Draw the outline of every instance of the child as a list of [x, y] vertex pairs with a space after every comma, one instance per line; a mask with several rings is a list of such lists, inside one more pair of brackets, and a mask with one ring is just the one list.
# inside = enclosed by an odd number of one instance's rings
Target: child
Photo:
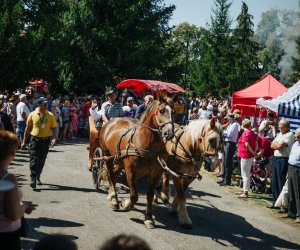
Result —
[[77, 138], [78, 126], [78, 115], [76, 111], [77, 111], [75, 107], [71, 109], [71, 114], [72, 130], [72, 135], [73, 139], [76, 139]]

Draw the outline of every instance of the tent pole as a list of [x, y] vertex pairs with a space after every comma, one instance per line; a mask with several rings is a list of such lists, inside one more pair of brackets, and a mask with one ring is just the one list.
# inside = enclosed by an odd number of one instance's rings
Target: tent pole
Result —
[[279, 130], [278, 131], [279, 117], [279, 107], [278, 105], [277, 113], [277, 117], [275, 127], [275, 136], [274, 139], [277, 135]]
[[257, 105], [256, 103], [254, 113], [254, 117], [253, 121], [251, 125], [251, 127], [253, 127], [255, 123], [256, 115]]

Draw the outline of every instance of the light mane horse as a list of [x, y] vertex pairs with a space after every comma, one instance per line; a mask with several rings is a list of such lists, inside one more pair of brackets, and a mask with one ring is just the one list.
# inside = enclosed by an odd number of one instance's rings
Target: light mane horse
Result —
[[[166, 148], [168, 155], [167, 165], [177, 176], [173, 176], [173, 180], [176, 190], [176, 196], [175, 196], [170, 209], [170, 214], [178, 214], [179, 222], [182, 227], [191, 228], [192, 224], [186, 209], [186, 197], [185, 193], [187, 188], [194, 179], [197, 178], [201, 179], [199, 172], [202, 164], [204, 161], [206, 170], [214, 170], [216, 166], [218, 150], [223, 142], [222, 130], [220, 124], [214, 119], [210, 120], [198, 120], [192, 121], [183, 129], [177, 127], [174, 138], [171, 140], [166, 142]], [[164, 174], [162, 180], [163, 187], [160, 196], [166, 202], [170, 199], [169, 182], [169, 174]]]
[[152, 204], [154, 196], [154, 189], [162, 174], [163, 169], [158, 162], [157, 157], [166, 158], [166, 154], [164, 142], [170, 139], [174, 136], [174, 125], [172, 119], [172, 107], [165, 101], [156, 101], [148, 106], [140, 121], [132, 119], [120, 118], [113, 119], [106, 123], [102, 128], [99, 137], [99, 143], [104, 155], [115, 159], [106, 162], [108, 173], [108, 181], [110, 186], [108, 199], [111, 203], [113, 209], [119, 209], [119, 203], [116, 191], [116, 179], [122, 169], [125, 169], [128, 186], [130, 190], [130, 199], [125, 200], [122, 206], [127, 210], [132, 210], [138, 199], [138, 195], [136, 187], [137, 178], [144, 176], [149, 176], [149, 185], [147, 193], [147, 203], [145, 215], [145, 226], [149, 228], [154, 228], [154, 222], [152, 218]]

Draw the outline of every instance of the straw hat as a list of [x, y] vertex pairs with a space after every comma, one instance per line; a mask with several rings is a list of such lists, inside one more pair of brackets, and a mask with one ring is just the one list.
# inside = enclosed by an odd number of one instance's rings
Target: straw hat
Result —
[[108, 86], [110, 87], [106, 87], [105, 94], [105, 95], [109, 95], [115, 93], [115, 91], [112, 87]]

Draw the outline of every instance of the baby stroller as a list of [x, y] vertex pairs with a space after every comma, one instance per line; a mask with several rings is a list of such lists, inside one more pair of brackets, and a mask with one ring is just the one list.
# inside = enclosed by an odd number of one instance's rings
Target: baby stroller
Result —
[[253, 193], [266, 193], [267, 191], [267, 185], [266, 187], [267, 179], [267, 171], [266, 167], [269, 162], [268, 159], [263, 159], [259, 160], [255, 160], [255, 162], [251, 169], [250, 180], [250, 187]]

